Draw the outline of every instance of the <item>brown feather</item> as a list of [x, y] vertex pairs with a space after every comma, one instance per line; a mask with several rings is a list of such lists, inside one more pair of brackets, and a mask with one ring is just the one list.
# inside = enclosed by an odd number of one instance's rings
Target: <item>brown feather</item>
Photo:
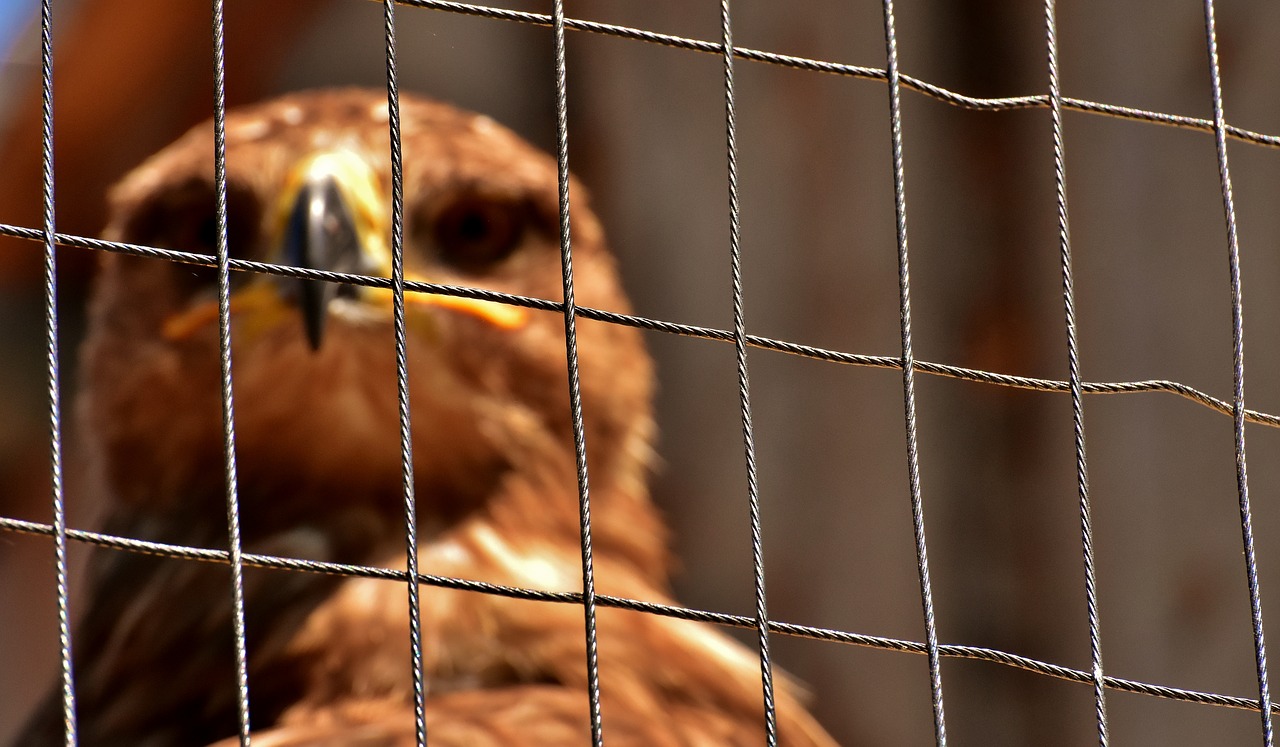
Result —
[[[442, 306], [411, 307], [408, 349], [421, 570], [430, 573], [554, 591], [580, 591], [578, 494], [567, 392], [563, 319], [554, 312], [533, 312], [513, 330]], [[360, 314], [330, 314], [322, 348], [313, 350], [284, 292], [273, 308], [237, 307], [233, 314], [238, 490], [245, 551], [398, 568], [405, 566], [395, 362], [389, 311], [354, 304]], [[210, 299], [210, 271], [156, 259], [107, 255], [90, 312], [80, 410], [113, 498], [107, 530], [139, 538], [207, 547], [226, 547], [217, 318], [192, 311]], [[226, 567], [99, 550], [92, 601], [74, 640], [83, 745], [193, 745], [225, 739], [236, 733], [230, 598]], [[406, 594], [402, 583], [250, 568], [244, 573], [252, 713], [257, 745], [398, 745], [414, 743]], [[561, 291], [555, 163], [488, 119], [408, 95], [401, 99], [405, 190], [405, 266], [431, 280], [559, 300]], [[586, 744], [589, 740], [582, 608], [438, 588], [422, 589], [422, 612], [432, 744]], [[602, 705], [610, 744], [747, 745], [763, 740], [759, 668], [753, 655], [706, 625], [621, 610], [599, 610]], [[582, 320], [579, 343], [598, 591], [651, 601], [668, 602], [666, 530], [646, 494], [652, 435], [652, 366], [636, 329]], [[361, 153], [390, 192], [385, 99], [381, 93], [349, 90], [299, 94], [233, 112], [227, 118], [229, 241], [234, 256], [277, 262], [280, 205], [289, 170], [316, 148], [344, 147]], [[208, 229], [213, 213], [212, 135], [199, 127], [137, 169], [113, 192], [109, 239], [211, 254]], [[629, 309], [598, 222], [575, 183], [573, 252], [579, 304], [624, 312]], [[439, 244], [440, 221], [460, 199], [477, 201], [513, 222], [519, 244], [498, 258], [449, 256]], [[782, 679], [778, 694], [780, 738], [787, 745], [832, 744]], [[53, 693], [18, 742], [24, 746], [60, 743], [59, 701]], [[236, 288], [264, 280], [235, 275]]]

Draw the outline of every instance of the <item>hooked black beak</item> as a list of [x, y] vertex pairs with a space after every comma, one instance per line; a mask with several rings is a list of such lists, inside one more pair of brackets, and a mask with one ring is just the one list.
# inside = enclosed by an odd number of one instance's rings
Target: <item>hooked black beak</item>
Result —
[[[354, 274], [362, 269], [362, 249], [353, 213], [343, 198], [333, 174], [322, 174], [306, 179], [301, 185], [291, 207], [283, 239], [283, 262], [293, 266]], [[322, 344], [329, 302], [350, 288], [337, 283], [305, 279], [283, 279], [290, 285], [289, 292], [295, 293], [304, 324], [307, 338], [312, 350], [319, 350]]]

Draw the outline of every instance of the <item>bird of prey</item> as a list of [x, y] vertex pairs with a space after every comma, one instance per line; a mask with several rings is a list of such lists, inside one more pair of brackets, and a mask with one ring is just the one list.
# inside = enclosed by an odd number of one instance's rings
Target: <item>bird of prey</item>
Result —
[[[392, 298], [390, 290], [234, 271], [230, 302], [238, 489], [243, 545], [246, 552], [402, 569], [406, 560]], [[579, 511], [563, 320], [559, 314], [443, 295], [406, 296], [408, 377], [422, 572], [551, 591], [582, 591]], [[209, 268], [140, 256], [106, 255], [91, 305], [79, 407], [99, 473], [111, 496], [104, 530], [119, 535], [214, 549], [227, 547], [216, 278]], [[79, 733], [82, 745], [152, 747], [212, 744], [238, 733], [232, 605], [226, 566], [98, 549], [86, 608], [73, 636]], [[392, 270], [388, 101], [380, 91], [332, 90], [297, 94], [231, 112], [226, 119], [228, 245], [233, 257], [384, 277]], [[406, 745], [415, 743], [407, 594], [402, 581], [247, 568], [244, 575], [249, 687], [254, 745]], [[561, 299], [557, 170], [552, 160], [488, 118], [402, 95], [405, 277], [557, 300]], [[430, 741], [438, 745], [575, 745], [591, 741], [582, 608], [460, 590], [423, 586], [421, 607]], [[620, 609], [598, 610], [602, 720], [607, 743], [626, 745], [755, 745], [765, 739], [760, 674], [755, 654], [704, 624]], [[636, 329], [582, 320], [577, 328], [589, 468], [596, 581], [599, 592], [655, 602], [669, 602], [666, 531], [646, 492], [652, 440], [652, 365]], [[148, 160], [114, 188], [106, 239], [211, 254], [216, 232], [212, 127], [205, 124]], [[575, 183], [572, 234], [577, 301], [622, 313], [629, 309], [599, 223]], [[785, 680], [778, 688], [778, 733], [785, 745], [833, 745]], [[32, 715], [19, 745], [62, 743], [61, 700], [54, 694]]]

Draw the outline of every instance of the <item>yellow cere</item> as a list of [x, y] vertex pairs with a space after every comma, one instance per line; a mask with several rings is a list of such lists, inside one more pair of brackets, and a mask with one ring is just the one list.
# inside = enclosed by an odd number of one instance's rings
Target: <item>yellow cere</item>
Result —
[[390, 227], [390, 208], [374, 171], [366, 158], [352, 150], [346, 148], [315, 153], [302, 161], [289, 172], [277, 208], [277, 236], [283, 236], [299, 191], [304, 184], [318, 182], [327, 177], [332, 178], [338, 189], [344, 202], [352, 214], [362, 250], [377, 273], [390, 274], [392, 259], [389, 245]]

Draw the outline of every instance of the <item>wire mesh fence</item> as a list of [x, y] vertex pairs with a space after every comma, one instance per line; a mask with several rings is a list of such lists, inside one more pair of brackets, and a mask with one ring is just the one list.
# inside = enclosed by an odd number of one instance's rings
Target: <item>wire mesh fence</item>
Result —
[[[640, 327], [662, 365], [663, 469], [654, 492], [677, 523], [676, 549], [688, 568], [677, 589], [687, 608], [594, 593], [589, 542], [582, 543], [585, 593], [554, 593], [438, 576], [407, 558], [423, 587], [412, 611], [438, 586], [585, 607], [590, 641], [596, 607], [622, 607], [741, 629], [762, 657], [762, 698], [769, 704], [773, 660], [813, 686], [816, 712], [842, 743], [977, 740], [989, 743], [1190, 743], [1212, 738], [1272, 743], [1262, 614], [1273, 510], [1252, 497], [1273, 492], [1272, 430], [1248, 428], [1252, 471], [1245, 473], [1245, 425], [1277, 426], [1269, 368], [1278, 352], [1268, 333], [1280, 264], [1264, 250], [1280, 232], [1263, 196], [1275, 180], [1273, 109], [1247, 112], [1259, 126], [1237, 126], [1231, 112], [1252, 105], [1269, 83], [1248, 56], [1274, 34], [1261, 7], [1215, 22], [1211, 1], [1163, 15], [1144, 30], [1102, 10], [1013, 9], [920, 10], [895, 20], [891, 1], [837, 16], [851, 32], [823, 36], [831, 18], [783, 21], [763, 10], [620, 11], [620, 22], [464, 4], [418, 0], [385, 7], [366, 32], [383, 34], [388, 92], [394, 102], [407, 18], [429, 30], [413, 40], [480, 39], [501, 25], [522, 40], [516, 46], [543, 64], [533, 94], [531, 135], [557, 153], [563, 185], [570, 164], [593, 188], [638, 300], [635, 315], [574, 305], [567, 191], [561, 197], [565, 303], [469, 288], [278, 266], [217, 256], [106, 242], [58, 227], [52, 12], [42, 10], [44, 222], [0, 224], [22, 253], [44, 244], [48, 403], [52, 426], [52, 515], [5, 510], [0, 529], [54, 539], [56, 597], [62, 652], [67, 712], [73, 715], [74, 581], [67, 557], [80, 543], [231, 565], [398, 579], [403, 572], [241, 552], [233, 450], [227, 450], [229, 548], [178, 547], [88, 531], [67, 520], [77, 492], [63, 489], [64, 340], [56, 263], [69, 248], [138, 254], [219, 268], [224, 352], [230, 348], [226, 289], [234, 271], [317, 278], [392, 289], [402, 326], [404, 293], [441, 293], [563, 313], [572, 370], [577, 319]], [[571, 390], [584, 525], [589, 519], [589, 481], [577, 390]], [[1133, 61], [1135, 98], [1075, 95], [1122, 77]], [[245, 734], [252, 701], [241, 628], [237, 687]], [[223, 111], [221, 4], [215, 4], [215, 114]], [[402, 423], [407, 513], [414, 516], [410, 428]], [[751, 37], [815, 48], [812, 57], [757, 50]], [[225, 428], [232, 443], [234, 363], [224, 361]], [[1258, 319], [1248, 352], [1251, 396], [1244, 400], [1244, 320]], [[475, 71], [488, 53], [453, 49], [459, 69]], [[590, 698], [594, 739], [609, 740], [597, 694]], [[961, 95], [949, 81], [1001, 92], [998, 96]], [[946, 44], [989, 45], [949, 59]], [[515, 64], [492, 75], [510, 85]], [[1251, 279], [1247, 316], [1241, 278]], [[760, 735], [772, 734], [770, 705]]]

